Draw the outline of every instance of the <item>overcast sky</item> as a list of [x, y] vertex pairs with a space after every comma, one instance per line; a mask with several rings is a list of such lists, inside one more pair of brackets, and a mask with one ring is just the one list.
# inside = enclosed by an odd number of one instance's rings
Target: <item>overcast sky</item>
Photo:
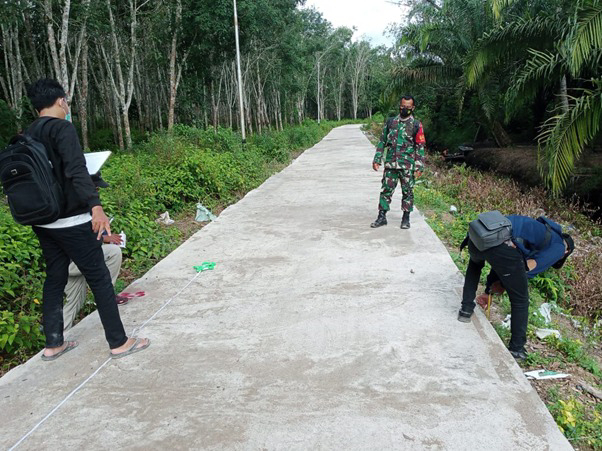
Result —
[[354, 39], [364, 36], [371, 40], [374, 45], [379, 45], [384, 44], [389, 46], [393, 44], [392, 39], [384, 36], [383, 34], [390, 23], [402, 21], [404, 16], [404, 9], [386, 0], [306, 0], [306, 7], [312, 6], [322, 13], [325, 18], [335, 27], [345, 26], [351, 28], [355, 26], [357, 29]]

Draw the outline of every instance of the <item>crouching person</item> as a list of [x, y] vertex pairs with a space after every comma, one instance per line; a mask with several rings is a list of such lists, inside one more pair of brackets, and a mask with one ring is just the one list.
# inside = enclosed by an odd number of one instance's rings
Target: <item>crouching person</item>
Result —
[[481, 215], [470, 224], [469, 233], [461, 247], [468, 246], [470, 257], [464, 284], [461, 308], [458, 315], [458, 321], [469, 322], [474, 310], [476, 291], [485, 262], [489, 263], [493, 271], [487, 282], [493, 282], [497, 279], [501, 285], [508, 293], [511, 305], [511, 336], [508, 348], [514, 358], [521, 360], [527, 357], [526, 348], [529, 305], [528, 280], [551, 267], [559, 269], [574, 249], [573, 239], [567, 234], [562, 232], [561, 226], [543, 216], [536, 220], [525, 216], [513, 215], [505, 217], [498, 212], [490, 212]]

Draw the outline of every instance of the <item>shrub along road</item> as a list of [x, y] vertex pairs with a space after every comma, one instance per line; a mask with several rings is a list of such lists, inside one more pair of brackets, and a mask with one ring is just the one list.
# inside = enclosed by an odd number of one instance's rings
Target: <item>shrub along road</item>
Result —
[[[128, 331], [144, 326], [139, 335], [151, 337], [151, 348], [122, 360], [109, 361], [96, 312], [79, 323], [66, 338], [80, 340], [80, 347], [54, 362], [42, 362], [38, 355], [0, 379], [0, 409], [5, 415], [0, 448], [78, 448], [331, 449], [572, 449], [486, 319], [478, 312], [471, 325], [456, 321], [462, 279], [445, 248], [417, 212], [413, 216], [411, 230], [399, 230], [400, 213], [390, 213], [388, 226], [376, 230], [368, 228], [375, 215], [381, 176], [370, 170], [372, 147], [356, 125], [337, 128], [285, 169], [222, 213], [217, 220], [201, 230], [132, 285], [128, 291], [146, 291], [146, 297], [133, 300], [121, 310]], [[206, 261], [217, 261], [216, 269], [196, 274], [192, 267]]]

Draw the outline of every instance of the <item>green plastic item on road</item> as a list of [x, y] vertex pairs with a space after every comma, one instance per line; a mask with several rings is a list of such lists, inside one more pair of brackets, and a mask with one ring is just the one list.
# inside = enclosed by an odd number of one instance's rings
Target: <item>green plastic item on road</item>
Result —
[[215, 262], [204, 262], [200, 265], [194, 266], [193, 267], [197, 272], [201, 272], [207, 270], [212, 270], [215, 268], [216, 264]]

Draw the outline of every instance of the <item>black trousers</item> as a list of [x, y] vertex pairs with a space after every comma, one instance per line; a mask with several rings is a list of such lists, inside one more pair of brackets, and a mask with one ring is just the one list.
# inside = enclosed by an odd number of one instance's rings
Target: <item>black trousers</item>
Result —
[[475, 305], [474, 301], [482, 270], [486, 261], [488, 262], [508, 293], [511, 304], [511, 337], [508, 349], [514, 351], [522, 350], [526, 342], [529, 302], [527, 273], [523, 257], [519, 250], [506, 244], [502, 244], [493, 248], [480, 252], [473, 243], [469, 240], [468, 246], [470, 257], [463, 289], [462, 308], [465, 312], [473, 312]]
[[75, 263], [85, 278], [93, 293], [108, 344], [111, 349], [117, 348], [125, 343], [127, 339], [115, 299], [115, 294], [110, 275], [105, 263], [101, 247], [102, 241], [97, 239], [90, 222], [80, 225], [66, 228], [52, 229], [33, 227], [40, 244], [46, 264], [46, 277], [43, 290], [43, 323], [46, 340], [46, 347], [60, 347], [63, 343], [63, 294], [68, 278], [68, 268], [71, 261]]

